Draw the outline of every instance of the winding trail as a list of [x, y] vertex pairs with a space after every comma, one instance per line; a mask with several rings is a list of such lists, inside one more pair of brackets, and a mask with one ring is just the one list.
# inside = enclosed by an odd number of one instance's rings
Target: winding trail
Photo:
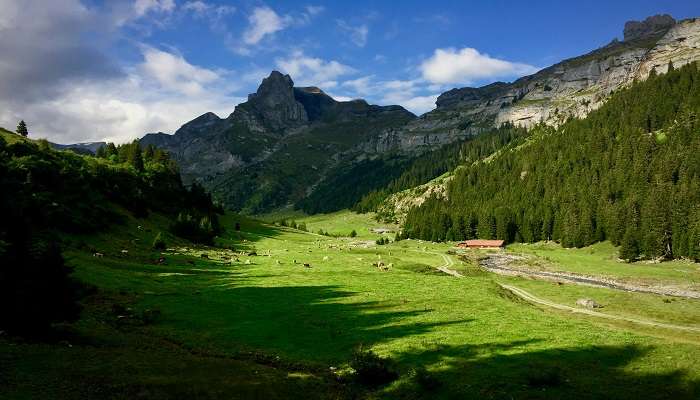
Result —
[[499, 283], [499, 286], [509, 291], [518, 297], [528, 302], [545, 306], [565, 311], [618, 321], [624, 321], [649, 326], [675, 330], [680, 330], [692, 332], [700, 332], [700, 327], [695, 327], [678, 325], [662, 323], [650, 320], [607, 314], [587, 309], [573, 307], [562, 304], [556, 303], [543, 299], [537, 297], [522, 289], [509, 285]]
[[488, 254], [487, 257], [479, 261], [479, 265], [484, 269], [490, 272], [502, 275], [527, 277], [535, 279], [598, 287], [630, 292], [636, 292], [687, 298], [694, 299], [700, 299], [700, 292], [669, 286], [644, 286], [621, 282], [607, 278], [582, 275], [566, 272], [533, 270], [520, 266], [511, 266], [514, 262], [525, 259], [525, 257], [511, 254]]
[[440, 255], [443, 259], [445, 263], [435, 268], [442, 272], [456, 277], [464, 277], [460, 273], [449, 268], [455, 264], [451, 257], [447, 255], [434, 252], [425, 252], [431, 254]]

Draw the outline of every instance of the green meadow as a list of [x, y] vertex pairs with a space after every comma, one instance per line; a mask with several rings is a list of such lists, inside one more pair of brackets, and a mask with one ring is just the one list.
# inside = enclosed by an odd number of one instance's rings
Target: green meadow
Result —
[[[604, 305], [603, 312], [700, 327], [700, 301], [496, 276], [479, 270], [471, 261], [447, 253], [452, 245], [409, 240], [378, 246], [369, 230], [379, 225], [367, 215], [342, 212], [324, 216], [298, 217], [311, 232], [320, 229], [343, 236], [355, 229], [359, 237], [329, 237], [229, 214], [221, 219], [226, 230], [212, 247], [196, 246], [167, 234], [168, 220], [154, 215], [147, 220], [131, 219], [108, 234], [87, 237], [73, 236], [65, 256], [77, 277], [97, 288], [84, 299], [83, 317], [49, 344], [2, 342], [0, 398], [106, 397], [111, 398], [388, 398], [641, 399], [697, 399], [700, 393], [700, 334], [648, 327], [548, 309], [524, 302], [497, 284], [506, 283], [552, 301], [573, 306], [577, 298], [592, 297]], [[508, 250], [529, 254], [545, 264], [578, 272], [624, 277], [627, 269], [649, 271], [650, 278], [675, 280], [678, 274], [664, 269], [698, 270], [695, 264], [677, 262], [654, 265], [620, 263], [610, 257], [614, 249], [605, 244], [583, 249], [565, 250], [548, 245], [512, 246]], [[360, 346], [388, 359], [399, 378], [384, 386], [369, 387], [355, 382], [349, 362]], [[435, 270], [447, 257], [464, 276], [459, 278]], [[158, 232], [163, 232], [168, 249], [160, 253], [149, 247]], [[381, 261], [388, 271], [372, 265]]]

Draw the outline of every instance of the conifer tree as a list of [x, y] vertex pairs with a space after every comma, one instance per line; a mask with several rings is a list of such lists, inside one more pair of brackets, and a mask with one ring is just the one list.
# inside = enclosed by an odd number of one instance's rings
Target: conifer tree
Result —
[[28, 131], [27, 126], [24, 120], [21, 120], [18, 124], [17, 126], [16, 133], [21, 136], [26, 137], [28, 136]]
[[639, 248], [638, 241], [635, 236], [634, 229], [632, 228], [628, 228], [624, 236], [621, 244], [620, 253], [620, 258], [628, 262], [632, 262], [636, 260], [639, 256]]
[[140, 145], [138, 141], [134, 141], [131, 145], [131, 148], [129, 154], [129, 162], [133, 168], [140, 172], [144, 171], [144, 164]]

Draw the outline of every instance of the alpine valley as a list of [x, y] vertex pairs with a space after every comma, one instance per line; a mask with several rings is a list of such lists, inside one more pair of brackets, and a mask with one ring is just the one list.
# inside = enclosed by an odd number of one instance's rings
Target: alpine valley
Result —
[[498, 82], [477, 88], [461, 88], [449, 90], [438, 97], [435, 110], [418, 117], [399, 106], [377, 106], [360, 99], [342, 102], [335, 100], [316, 87], [294, 87], [292, 77], [273, 71], [248, 98], [225, 119], [209, 112], [185, 124], [172, 135], [151, 132], [141, 139], [141, 145], [152, 144], [168, 151], [179, 164], [185, 182], [199, 181], [226, 207], [252, 214], [258, 214], [282, 208], [301, 208], [308, 212], [326, 212], [352, 207], [366, 194], [389, 185], [423, 157], [432, 157], [430, 171], [422, 171], [420, 178], [410, 182], [415, 186], [442, 174], [465, 160], [451, 159], [447, 148], [506, 124], [527, 127], [543, 124], [557, 126], [571, 118], [581, 118], [602, 105], [616, 91], [647, 78], [651, 72], [665, 73], [671, 61], [676, 68], [700, 59], [700, 19], [677, 21], [667, 15], [657, 15], [640, 22], [632, 21], [625, 24], [623, 41], [615, 39], [608, 44], [587, 54], [566, 60], [510, 83]]
[[[557, 60], [606, 42], [624, 20], [661, 12], [686, 17], [700, 14], [698, 0], [590, 0], [582, 2], [422, 2], [315, 2], [194, 0], [0, 0], [0, 167], [0, 399], [228, 399], [379, 400], [466, 399], [699, 400], [700, 391], [700, 18], [675, 19], [665, 13], [624, 24], [622, 38], [540, 70], [538, 60]], [[142, 133], [168, 129], [207, 110], [172, 133]]]

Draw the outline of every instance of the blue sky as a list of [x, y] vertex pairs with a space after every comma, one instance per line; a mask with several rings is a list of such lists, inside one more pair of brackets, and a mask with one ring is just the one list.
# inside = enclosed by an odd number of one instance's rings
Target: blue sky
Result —
[[59, 142], [102, 140], [126, 141], [152, 131], [173, 132], [180, 125], [208, 110], [226, 118], [273, 68], [290, 74], [297, 85], [316, 85], [339, 100], [362, 97], [375, 104], [401, 104], [418, 115], [433, 108], [436, 96], [453, 87], [478, 86], [499, 80], [510, 81], [569, 57], [582, 54], [621, 37], [625, 20], [640, 20], [652, 14], [667, 13], [678, 19], [700, 16], [700, 3], [696, 0], [653, 1], [430, 1], [357, 1], [337, 2], [185, 0], [139, 0], [109, 1], [87, 0], [0, 0], [0, 52], [5, 62], [0, 64], [0, 125], [12, 129], [20, 118], [26, 119], [35, 135]]

